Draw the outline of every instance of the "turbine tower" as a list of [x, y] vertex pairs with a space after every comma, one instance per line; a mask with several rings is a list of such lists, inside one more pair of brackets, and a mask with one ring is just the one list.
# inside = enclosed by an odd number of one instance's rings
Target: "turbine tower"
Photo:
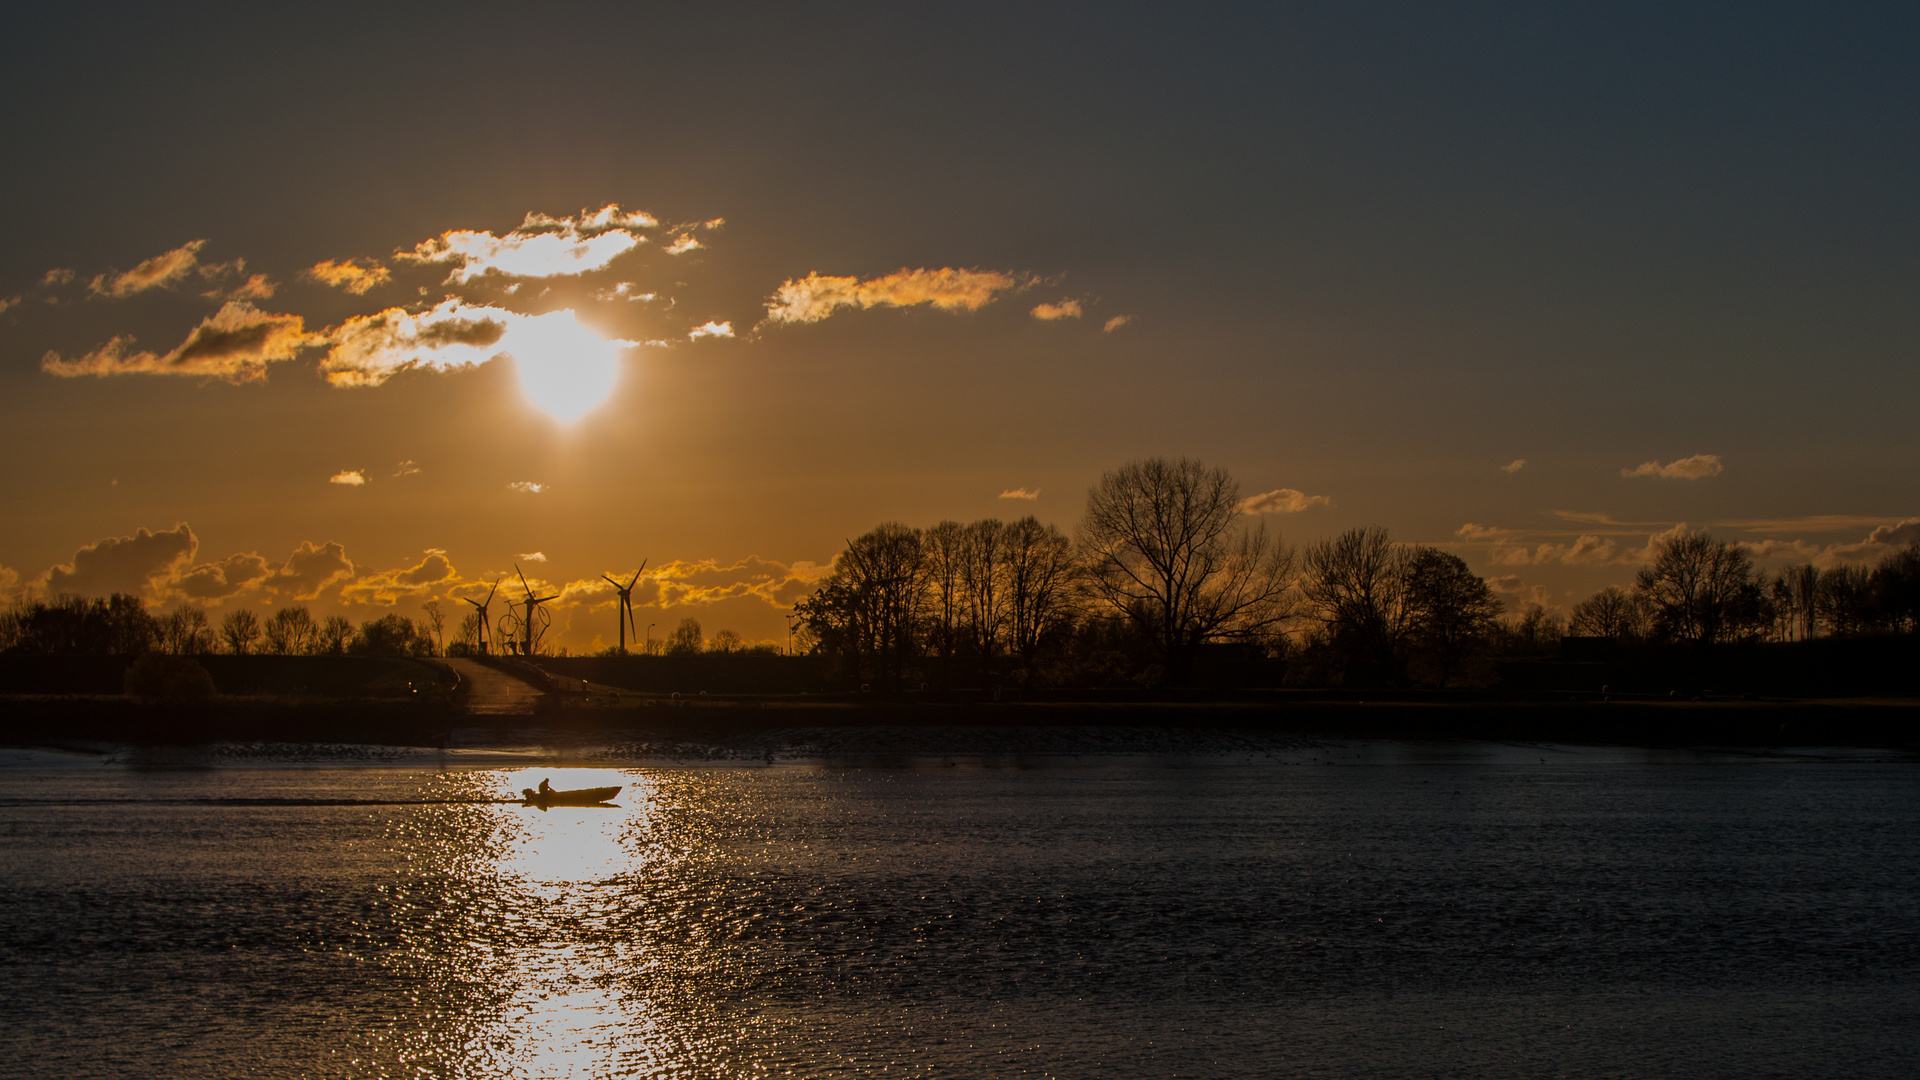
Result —
[[498, 585], [498, 579], [491, 584], [489, 594], [485, 601], [475, 601], [469, 598], [461, 598], [476, 609], [477, 619], [477, 646], [482, 656], [490, 654], [491, 630], [488, 609]]
[[548, 621], [544, 624], [538, 623], [536, 619], [546, 614], [539, 611], [539, 605], [556, 598], [560, 594], [544, 597], [537, 597], [526, 581], [523, 574], [516, 562], [515, 567], [525, 593], [524, 605], [526, 613], [521, 626], [522, 635], [521, 655], [525, 657], [534, 656], [538, 638], [550, 623], [550, 615], [545, 616]]
[[616, 588], [618, 600], [619, 653], [624, 656], [627, 652], [626, 641], [627, 630], [632, 626], [637, 634], [631, 604], [631, 592], [646, 563], [645, 558], [632, 577], [624, 586], [616, 579], [603, 573], [603, 579], [608, 580]]

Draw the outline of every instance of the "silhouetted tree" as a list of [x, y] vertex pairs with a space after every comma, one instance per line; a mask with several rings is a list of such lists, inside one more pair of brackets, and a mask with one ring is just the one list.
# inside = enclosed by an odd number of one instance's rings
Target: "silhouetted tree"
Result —
[[1405, 591], [1409, 630], [1424, 652], [1432, 657], [1438, 671], [1437, 685], [1446, 686], [1462, 660], [1496, 628], [1501, 604], [1483, 578], [1473, 574], [1465, 562], [1455, 555], [1430, 547], [1414, 548], [1407, 562]]
[[448, 656], [468, 656], [479, 655], [479, 621], [477, 613], [468, 613], [462, 620], [457, 630], [453, 641], [447, 644], [445, 651]]
[[1576, 605], [1571, 614], [1569, 632], [1577, 636], [1609, 638], [1619, 640], [1636, 640], [1645, 635], [1647, 619], [1643, 606], [1634, 594], [1618, 586], [1608, 586], [1597, 593]]
[[320, 625], [315, 640], [314, 651], [319, 654], [336, 655], [345, 653], [348, 645], [354, 638], [355, 632], [352, 623], [342, 616], [334, 615], [327, 617]]
[[363, 622], [348, 648], [349, 652], [359, 655], [388, 656], [419, 656], [432, 654], [433, 644], [407, 617], [394, 613]]
[[1885, 555], [1876, 566], [1872, 578], [1875, 606], [1885, 627], [1895, 633], [1920, 633], [1920, 540], [1911, 541], [1905, 548]]
[[1257, 639], [1291, 619], [1295, 612], [1294, 552], [1259, 526], [1250, 526], [1239, 512], [1239, 489], [1227, 471], [1189, 459], [1149, 458], [1106, 473], [1090, 491], [1079, 533], [1091, 599], [1111, 616], [1128, 619], [1154, 645], [1171, 680], [1185, 682], [1195, 648], [1218, 639]]
[[897, 690], [916, 661], [927, 607], [928, 568], [919, 530], [888, 522], [851, 542], [819, 589], [795, 608], [815, 649], [835, 660], [856, 680], [872, 675]]
[[704, 636], [701, 625], [697, 619], [691, 617], [684, 618], [667, 639], [665, 651], [668, 656], [682, 657], [699, 655], [704, 650]]
[[272, 655], [297, 655], [316, 651], [320, 629], [305, 606], [293, 606], [278, 610], [265, 622], [263, 650]]
[[443, 634], [445, 619], [440, 601], [436, 598], [429, 600], [422, 605], [424, 616], [421, 627], [433, 645], [432, 654], [438, 654], [443, 649]]
[[707, 645], [707, 651], [722, 654], [742, 653], [747, 651], [747, 644], [740, 634], [730, 629], [721, 629], [711, 638]]
[[969, 644], [976, 659], [980, 684], [986, 687], [994, 682], [995, 659], [1004, 636], [1007, 611], [1005, 588], [1005, 524], [996, 519], [984, 519], [967, 526], [962, 537], [960, 573]]
[[1071, 541], [1057, 529], [1030, 515], [1009, 524], [1004, 535], [1009, 649], [1019, 660], [1026, 678], [1031, 679], [1036, 657], [1043, 643], [1070, 628], [1074, 615], [1073, 599], [1076, 567]]
[[1819, 624], [1829, 634], [1836, 637], [1859, 636], [1872, 628], [1875, 616], [1870, 572], [1862, 567], [1842, 565], [1823, 572], [1820, 577], [1816, 601]]
[[211, 652], [214, 644], [214, 630], [203, 609], [196, 605], [184, 605], [158, 619], [158, 639], [160, 651], [172, 655], [193, 655]]
[[104, 599], [62, 595], [49, 602], [16, 602], [0, 619], [0, 651], [45, 654], [138, 655], [153, 647], [158, 635], [157, 621], [146, 612], [143, 601], [134, 595], [116, 593]]
[[1548, 652], [1555, 648], [1566, 633], [1567, 627], [1564, 621], [1537, 603], [1527, 603], [1518, 615], [1502, 621], [1499, 631], [1499, 647], [1501, 651], [1512, 654], [1532, 654]]
[[261, 624], [257, 616], [249, 609], [241, 608], [230, 613], [222, 620], [220, 634], [228, 652], [237, 655], [246, 655], [252, 651], [255, 643], [261, 637]]
[[1751, 558], [1743, 548], [1700, 533], [1689, 533], [1660, 542], [1651, 564], [1639, 570], [1633, 590], [1649, 604], [1659, 633], [1682, 643], [1710, 645], [1738, 637], [1766, 622], [1762, 617], [1764, 597], [1756, 579]]
[[937, 664], [939, 683], [943, 688], [951, 685], [955, 659], [966, 633], [966, 606], [963, 599], [962, 564], [966, 557], [966, 527], [952, 520], [944, 520], [922, 533], [922, 548], [928, 592], [926, 645]]
[[1408, 589], [1411, 552], [1392, 544], [1384, 528], [1355, 528], [1334, 539], [1317, 543], [1307, 550], [1305, 593], [1315, 606], [1333, 650], [1350, 663], [1358, 661], [1374, 667], [1385, 677], [1393, 678], [1412, 618]]

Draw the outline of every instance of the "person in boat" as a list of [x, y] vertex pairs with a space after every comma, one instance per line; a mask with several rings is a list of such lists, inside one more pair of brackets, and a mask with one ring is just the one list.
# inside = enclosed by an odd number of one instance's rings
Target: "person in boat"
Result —
[[553, 793], [549, 780], [543, 778], [539, 786], [539, 794], [544, 797]]

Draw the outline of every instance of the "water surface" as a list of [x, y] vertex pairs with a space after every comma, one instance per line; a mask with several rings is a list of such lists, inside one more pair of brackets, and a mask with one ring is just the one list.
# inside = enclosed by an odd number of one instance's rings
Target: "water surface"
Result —
[[[1043, 767], [283, 768], [148, 769], [17, 756], [0, 778], [0, 1074], [27, 1076], [1001, 1076], [1920, 1076], [1920, 843], [1920, 767], [1903, 763], [1379, 745], [1297, 758], [1361, 763], [1336, 768], [1258, 758], [1054, 761]], [[617, 809], [535, 809], [489, 802], [545, 777], [559, 787], [625, 784]]]

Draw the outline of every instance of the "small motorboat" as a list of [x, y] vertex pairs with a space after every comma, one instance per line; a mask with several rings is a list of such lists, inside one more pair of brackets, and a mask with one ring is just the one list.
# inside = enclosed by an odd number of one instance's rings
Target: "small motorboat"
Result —
[[623, 787], [619, 786], [564, 790], [552, 789], [544, 786], [540, 789], [524, 788], [522, 805], [537, 806], [543, 809], [555, 806], [595, 806], [609, 803]]

